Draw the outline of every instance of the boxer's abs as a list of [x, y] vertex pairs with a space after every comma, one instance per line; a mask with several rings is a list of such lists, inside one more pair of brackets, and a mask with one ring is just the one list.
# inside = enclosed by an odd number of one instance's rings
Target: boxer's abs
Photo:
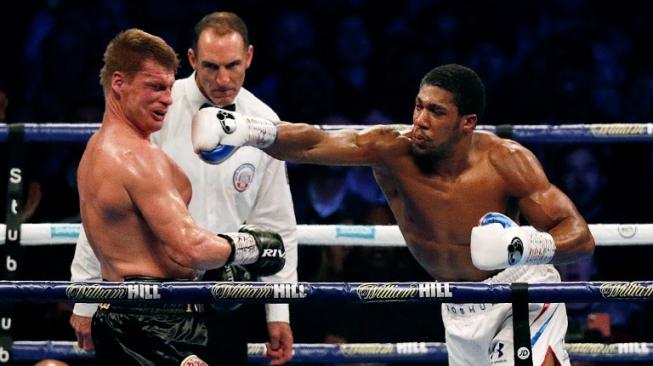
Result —
[[418, 242], [412, 240], [407, 242], [407, 246], [417, 261], [435, 280], [444, 281], [468, 281], [475, 282], [482, 281], [496, 274], [498, 271], [489, 272], [480, 270], [473, 266], [471, 259], [469, 245], [463, 244], [456, 244], [440, 243], [432, 241], [426, 241]]

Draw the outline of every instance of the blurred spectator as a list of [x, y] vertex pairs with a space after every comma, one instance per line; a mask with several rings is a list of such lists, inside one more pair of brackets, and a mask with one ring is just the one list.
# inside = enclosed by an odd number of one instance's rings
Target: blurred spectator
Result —
[[294, 11], [283, 11], [277, 14], [274, 24], [271, 43], [273, 46], [273, 53], [274, 59], [277, 65], [287, 65], [298, 56], [314, 51], [316, 46], [316, 34], [313, 22], [307, 13], [300, 10]]
[[[272, 21], [272, 26], [268, 34], [268, 51], [271, 55], [272, 61], [267, 74], [259, 83], [252, 87], [252, 91], [273, 108], [280, 111], [283, 120], [293, 120], [284, 113], [283, 107], [291, 108], [290, 94], [299, 94], [308, 91], [310, 96], [315, 97], [318, 90], [302, 90], [292, 91], [292, 84], [294, 77], [294, 70], [297, 66], [301, 69], [308, 66], [307, 63], [317, 63], [317, 61], [299, 61], [300, 58], [310, 58], [316, 47], [316, 38], [314, 24], [306, 12], [282, 10], [275, 14]], [[304, 85], [311, 76], [296, 75], [303, 79]], [[320, 99], [312, 99], [311, 103], [316, 103]], [[322, 86], [316, 85], [310, 85], [318, 88]]]
[[350, 222], [353, 218], [353, 213], [346, 207], [351, 204], [348, 200], [344, 200], [348, 192], [345, 182], [346, 168], [331, 167], [321, 168], [323, 167], [312, 167], [312, 172], [307, 185], [307, 192], [310, 204], [310, 211], [306, 217], [312, 222], [317, 224], [322, 223], [341, 223]]
[[641, 123], [653, 120], [653, 70], [648, 70], [639, 74], [632, 84], [630, 89], [627, 93], [628, 96], [627, 101], [626, 115], [625, 117], [626, 121], [633, 123]]
[[486, 90], [493, 90], [499, 87], [500, 83], [507, 75], [510, 70], [511, 64], [507, 51], [498, 46], [497, 44], [489, 42], [484, 42], [476, 45], [472, 50], [467, 65], [477, 71], [478, 75], [483, 78]]
[[[389, 37], [376, 55], [377, 61], [373, 64], [372, 77], [370, 88], [374, 104], [382, 113], [390, 118], [395, 123], [410, 123], [414, 104], [415, 85], [418, 85], [422, 76], [432, 65], [429, 54], [421, 46], [416, 39], [407, 34], [400, 34]], [[409, 53], [410, 57], [406, 57]]]
[[[591, 303], [583, 302], [581, 303], [570, 303], [566, 304], [568, 317], [568, 327], [566, 339], [567, 342], [583, 342], [588, 341], [588, 334], [591, 329], [588, 325], [589, 318], [592, 312]], [[591, 281], [596, 273], [596, 269], [594, 265], [594, 261], [592, 257], [588, 257], [576, 262], [557, 266], [561, 276], [562, 281], [569, 282], [575, 282], [579, 281], [584, 282]], [[599, 339], [594, 339], [593, 341], [607, 340], [607, 335]], [[609, 322], [607, 325], [609, 332]]]
[[[377, 205], [386, 205], [386, 198], [376, 182], [371, 168], [358, 166], [359, 167], [350, 167], [348, 170], [346, 180], [346, 184], [348, 191], [355, 195], [364, 201], [367, 206], [375, 207]], [[367, 218], [363, 217], [362, 221], [367, 221], [371, 224], [386, 225], [394, 223], [394, 220], [381, 220], [378, 218]]]
[[[27, 182], [25, 192], [23, 192], [24, 202], [21, 212], [21, 222], [29, 222], [40, 203], [42, 198], [42, 185], [35, 177], [37, 174], [30, 169], [24, 169], [24, 181]], [[6, 91], [0, 89], [0, 122], [6, 122], [7, 111], [9, 104], [9, 98]], [[5, 182], [0, 186], [4, 187]]]
[[[348, 194], [346, 183], [347, 168], [338, 167], [315, 166], [305, 166], [301, 171], [301, 175], [291, 175], [293, 200], [295, 204], [295, 210], [299, 224], [325, 225], [330, 224], [353, 224], [358, 212], [362, 209], [360, 201]], [[349, 248], [338, 246], [324, 246], [320, 247], [308, 246], [300, 246], [299, 253], [303, 260], [298, 263], [299, 277], [306, 281], [345, 281], [344, 271], [345, 261], [349, 252]]]
[[86, 91], [91, 92], [98, 89], [97, 79], [88, 58], [71, 55], [86, 55], [90, 45], [87, 40], [91, 29], [90, 22], [83, 9], [68, 3], [49, 2], [50, 7], [39, 12], [32, 24], [25, 51], [27, 65], [34, 76], [28, 86], [25, 97], [26, 104], [20, 114], [30, 121], [48, 122], [53, 121], [71, 121], [72, 112], [81, 98], [87, 96]]
[[583, 30], [592, 29], [591, 18], [585, 16], [590, 8], [590, 1], [586, 0], [555, 0], [542, 3], [538, 3], [540, 14], [539, 23], [537, 27], [541, 35], [545, 37], [559, 35], [569, 35]]
[[[71, 147], [62, 148], [60, 144], [32, 144], [27, 154], [28, 177], [38, 185], [38, 189], [34, 188], [30, 182], [28, 197], [24, 211], [32, 216], [28, 218], [30, 222], [39, 223], [53, 222], [57, 223], [66, 222], [75, 223], [80, 222], [79, 211], [79, 200], [77, 192], [76, 177], [77, 166], [83, 146], [78, 144]], [[34, 205], [30, 205], [30, 198], [33, 193], [38, 202]]]
[[351, 86], [358, 89], [362, 89], [367, 81], [367, 63], [372, 53], [372, 45], [368, 31], [363, 18], [359, 16], [351, 15], [347, 15], [342, 18], [337, 29], [336, 40], [336, 44], [338, 60], [344, 68], [336, 71], [344, 76], [343, 81], [350, 83]]
[[625, 108], [625, 95], [620, 92], [626, 79], [626, 68], [624, 64], [632, 50], [632, 43], [625, 34], [621, 31], [607, 27], [603, 29], [598, 39], [592, 44], [592, 51], [595, 64], [595, 73], [593, 93], [593, 104], [594, 122], [617, 121], [624, 120]]
[[538, 122], [543, 123], [586, 123], [592, 114], [591, 109], [591, 92], [593, 77], [593, 62], [591, 46], [586, 40], [590, 35], [585, 33], [564, 34], [557, 34], [538, 43], [525, 58], [519, 72], [521, 76], [513, 87], [524, 85], [537, 86], [538, 92], [519, 94], [511, 93], [516, 96], [513, 105], [518, 109], [517, 118], [528, 123]]
[[607, 185], [607, 173], [603, 165], [609, 158], [609, 154], [606, 149], [603, 149], [600, 154], [593, 149], [583, 146], [578, 146], [572, 148], [563, 154], [561, 178], [561, 188], [572, 200], [587, 222], [593, 223], [609, 221], [610, 210], [606, 206], [610, 203], [606, 201], [610, 198], [605, 195]]
[[278, 95], [280, 106], [280, 114], [284, 120], [295, 121], [321, 121], [333, 110], [333, 83], [324, 66], [316, 59], [312, 57], [301, 57], [297, 56], [287, 67], [281, 75], [278, 86]]
[[[560, 179], [562, 190], [566, 192], [589, 223], [615, 222], [624, 215], [615, 216], [615, 206], [610, 200], [610, 195], [606, 194], [608, 186], [607, 170], [603, 163], [613, 157], [606, 149], [599, 150], [580, 145], [567, 149], [563, 155], [562, 168]], [[641, 330], [643, 326], [634, 319], [642, 319], [645, 312], [641, 305], [634, 303], [610, 303], [567, 303], [569, 323], [568, 341], [601, 342], [625, 342], [644, 337], [646, 332]], [[641, 272], [646, 265], [637, 259], [643, 255], [638, 248], [598, 247], [594, 256], [559, 267], [563, 281], [620, 280], [633, 280], [625, 274], [634, 271]], [[632, 264], [632, 271], [622, 267], [615, 267], [614, 258], [619, 255], [621, 261]], [[598, 263], [598, 272], [594, 263]], [[641, 273], [642, 278], [647, 276]]]
[[334, 71], [336, 78], [336, 87], [339, 99], [352, 102], [350, 103], [339, 103], [337, 107], [338, 111], [357, 121], [371, 108], [369, 61], [373, 51], [372, 44], [364, 19], [360, 16], [346, 15], [341, 19], [336, 31], [335, 39], [336, 43], [337, 61]]
[[0, 122], [6, 122], [6, 118], [7, 108], [9, 104], [9, 100], [6, 92], [0, 88]]
[[62, 361], [51, 359], [44, 359], [34, 364], [34, 366], [68, 366], [68, 364]]

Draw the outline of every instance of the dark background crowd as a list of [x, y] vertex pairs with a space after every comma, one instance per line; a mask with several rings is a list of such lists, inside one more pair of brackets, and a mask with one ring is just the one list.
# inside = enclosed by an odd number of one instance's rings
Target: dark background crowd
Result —
[[[117, 0], [75, 1], [57, 0], [41, 1], [0, 2], [0, 122], [100, 122], [104, 104], [98, 78], [103, 50], [110, 39], [121, 30], [136, 26], [164, 38], [182, 57], [181, 78], [191, 73], [186, 57], [193, 24], [210, 11], [224, 10], [236, 12], [247, 22], [256, 54], [244, 86], [272, 107], [284, 120], [326, 124], [410, 123], [413, 104], [421, 76], [436, 65], [459, 62], [476, 70], [485, 82], [489, 106], [480, 124], [561, 124], [572, 123], [651, 122], [653, 111], [653, 58], [651, 50], [653, 7], [648, 1], [615, 2], [580, 0], [520, 1], [410, 1], [380, 2], [371, 0], [259, 1]], [[531, 144], [553, 182], [570, 196], [589, 223], [652, 223], [653, 150], [651, 142], [613, 144]], [[430, 303], [353, 306], [292, 306], [291, 313], [296, 342], [367, 342], [444, 341], [439, 307]], [[288, 170], [299, 224], [395, 224], [382, 196], [367, 168], [332, 168], [292, 165]], [[80, 222], [74, 172], [84, 146], [73, 143], [31, 144], [28, 153], [25, 222]], [[428, 279], [404, 248], [352, 248], [335, 246], [322, 248], [300, 247], [299, 274], [300, 281], [411, 281]], [[651, 307], [639, 303], [569, 304], [569, 342], [653, 341]], [[598, 247], [594, 258], [560, 268], [565, 280], [652, 280], [649, 260], [653, 251], [646, 247]], [[17, 339], [75, 339], [67, 323], [70, 305], [20, 306]], [[67, 281], [73, 246], [47, 246], [26, 249], [22, 279]], [[253, 341], [264, 341], [263, 315], [251, 324]], [[2, 150], [2, 165], [6, 165], [6, 152]]]

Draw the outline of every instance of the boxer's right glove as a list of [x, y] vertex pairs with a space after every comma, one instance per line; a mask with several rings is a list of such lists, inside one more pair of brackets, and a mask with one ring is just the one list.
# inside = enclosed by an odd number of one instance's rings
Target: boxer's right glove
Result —
[[252, 225], [245, 225], [239, 229], [239, 233], [223, 233], [218, 235], [228, 241], [232, 247], [232, 251], [230, 256], [227, 261], [226, 265], [232, 264], [243, 265], [253, 276], [267, 276], [272, 275], [280, 271], [285, 266], [285, 250], [282, 238], [278, 233], [268, 231]]
[[[250, 272], [242, 266], [231, 264], [219, 268], [208, 270], [203, 274], [200, 280], [202, 281], [215, 282], [246, 282], [255, 281]], [[243, 304], [235, 302], [213, 302], [209, 304], [214, 309], [222, 311], [231, 311], [238, 308]]]
[[268, 147], [275, 141], [277, 134], [277, 127], [275, 123], [266, 119], [243, 115], [239, 113], [215, 107], [205, 107], [196, 112], [192, 120], [192, 143], [194, 151], [205, 161], [212, 164], [219, 164], [232, 154], [240, 146], [252, 146], [260, 148]]
[[494, 270], [516, 265], [537, 264], [544, 264], [549, 263], [555, 254], [556, 246], [553, 238], [548, 232], [541, 232], [530, 226], [519, 226], [507, 216], [500, 213], [491, 212], [484, 215], [477, 226], [472, 229], [470, 244], [471, 258], [474, 266], [482, 270]]

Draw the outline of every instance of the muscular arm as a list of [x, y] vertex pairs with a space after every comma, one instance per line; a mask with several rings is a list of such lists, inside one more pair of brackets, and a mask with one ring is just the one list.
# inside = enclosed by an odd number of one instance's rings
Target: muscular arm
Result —
[[163, 152], [157, 149], [156, 153], [148, 152], [125, 159], [129, 165], [126, 189], [150, 228], [164, 245], [164, 251], [172, 261], [184, 267], [196, 269], [209, 269], [223, 266], [231, 253], [231, 248], [228, 242], [196, 224], [191, 217], [183, 198], [174, 184], [171, 162], [161, 156]]
[[522, 213], [532, 226], [541, 231], [548, 231], [553, 237], [556, 244], [556, 250], [552, 263], [557, 264], [571, 262], [593, 253], [595, 244], [587, 224], [576, 208], [572, 201], [561, 191], [550, 183], [539, 162], [533, 154], [522, 146], [513, 142], [504, 141], [490, 153], [490, 160], [500, 174], [506, 181], [509, 193], [517, 199], [518, 205]]
[[282, 123], [278, 123], [278, 133], [276, 142], [264, 150], [274, 157], [282, 160], [331, 165], [375, 165], [392, 152], [408, 144], [407, 138], [401, 136], [397, 129], [389, 126], [377, 126], [361, 131], [348, 129], [335, 131], [325, 131], [308, 124]]

